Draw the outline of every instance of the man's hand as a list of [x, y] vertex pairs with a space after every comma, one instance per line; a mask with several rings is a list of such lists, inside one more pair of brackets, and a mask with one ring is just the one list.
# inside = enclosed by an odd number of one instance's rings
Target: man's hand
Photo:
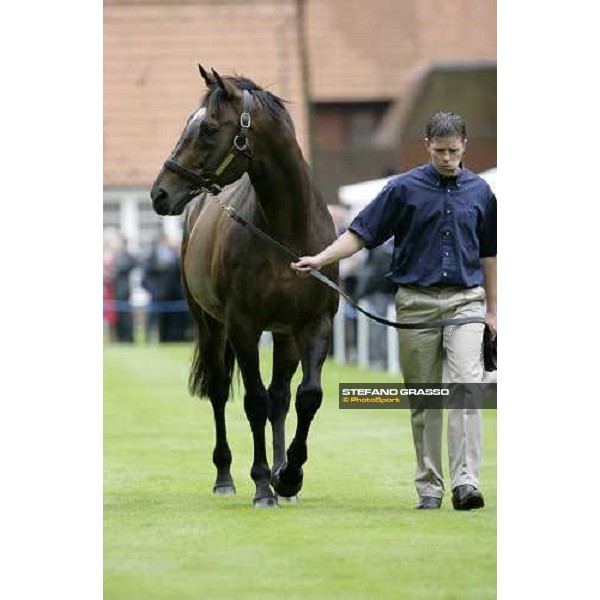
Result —
[[298, 261], [290, 263], [290, 267], [295, 271], [298, 276], [303, 277], [308, 277], [310, 269], [320, 270], [323, 266], [321, 261], [315, 256], [302, 256]]
[[321, 252], [314, 256], [303, 256], [296, 261], [291, 263], [290, 266], [296, 273], [299, 277], [307, 277], [311, 269], [319, 270], [323, 267], [348, 257], [352, 255], [365, 246], [364, 242], [361, 237], [348, 229], [337, 239]]

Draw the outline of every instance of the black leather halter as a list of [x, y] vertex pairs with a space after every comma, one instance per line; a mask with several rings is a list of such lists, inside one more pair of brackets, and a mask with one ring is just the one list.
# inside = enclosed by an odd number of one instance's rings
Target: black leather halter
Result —
[[253, 154], [248, 142], [248, 134], [251, 124], [250, 107], [251, 99], [251, 95], [247, 90], [243, 90], [243, 106], [240, 120], [239, 133], [234, 137], [231, 148], [226, 156], [217, 168], [214, 173], [206, 171], [197, 171], [184, 167], [171, 159], [167, 159], [164, 164], [165, 168], [177, 174], [184, 179], [193, 184], [196, 188], [189, 193], [192, 197], [203, 191], [216, 195], [220, 193], [222, 189], [217, 180], [231, 164], [237, 156], [244, 155], [251, 160]]

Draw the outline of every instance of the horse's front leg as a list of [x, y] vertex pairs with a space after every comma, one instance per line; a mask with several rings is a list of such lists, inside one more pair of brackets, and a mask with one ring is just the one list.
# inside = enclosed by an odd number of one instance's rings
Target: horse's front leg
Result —
[[273, 366], [271, 383], [269, 387], [270, 409], [269, 418], [272, 427], [273, 441], [273, 472], [282, 466], [285, 461], [285, 424], [290, 402], [290, 383], [300, 361], [299, 355], [295, 340], [292, 335], [273, 333]]
[[295, 404], [297, 415], [297, 425], [294, 438], [287, 451], [287, 462], [275, 472], [273, 480], [274, 490], [281, 496], [287, 497], [296, 495], [300, 491], [303, 481], [303, 474], [302, 465], [307, 461], [307, 439], [311, 423], [322, 402], [321, 371], [327, 354], [332, 324], [330, 317], [322, 317], [320, 320], [309, 324], [304, 328], [295, 332], [296, 341], [300, 350], [303, 375], [302, 380], [297, 390]]
[[245, 389], [244, 404], [244, 409], [250, 425], [253, 437], [254, 453], [253, 463], [251, 469], [251, 476], [256, 486], [255, 496], [253, 502], [256, 507], [274, 507], [278, 505], [277, 500], [270, 487], [271, 475], [266, 456], [265, 427], [269, 412], [269, 395], [262, 381], [259, 368], [259, 361], [258, 344], [260, 333], [252, 330], [242, 323], [236, 323], [230, 329], [229, 336], [241, 371]]
[[[270, 409], [269, 418], [272, 427], [273, 455], [272, 472], [275, 473], [286, 461], [285, 433], [285, 424], [291, 397], [290, 387], [291, 381], [300, 361], [300, 357], [295, 340], [290, 334], [273, 333], [273, 366], [271, 383], [269, 387]], [[286, 499], [294, 502], [294, 497]]]

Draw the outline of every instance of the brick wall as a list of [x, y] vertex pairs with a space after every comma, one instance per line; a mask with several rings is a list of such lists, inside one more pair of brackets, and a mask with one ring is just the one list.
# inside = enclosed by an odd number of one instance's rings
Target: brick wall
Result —
[[[179, 136], [187, 115], [196, 108], [204, 91], [196, 66], [197, 62], [214, 67], [222, 74], [242, 73], [291, 101], [288, 108], [295, 122], [300, 143], [304, 150], [308, 149], [307, 119], [297, 31], [295, 0], [216, 1], [212, 0], [104, 0], [104, 177], [106, 186], [149, 186]], [[410, 97], [415, 72], [439, 60], [496, 60], [496, 0], [454, 0], [450, 4], [429, 0], [305, 0], [309, 67], [309, 93], [314, 102], [388, 100], [400, 103]]]
[[425, 75], [422, 84], [416, 87], [416, 93], [402, 127], [402, 132], [397, 145], [397, 161], [399, 171], [407, 170], [427, 160], [427, 155], [423, 147], [423, 139], [428, 118], [437, 110], [448, 110], [460, 114], [466, 122], [468, 143], [465, 161], [469, 168], [477, 172], [496, 166], [496, 134], [497, 102], [496, 65], [469, 66], [450, 65], [433, 68]]
[[243, 74], [290, 101], [288, 108], [294, 120], [300, 144], [306, 146], [306, 118], [296, 30], [295, 7], [294, 3], [268, 2], [236, 4], [228, 3], [142, 3], [122, 2], [107, 3], [104, 12], [104, 178], [106, 186], [150, 185], [162, 164], [179, 137], [188, 115], [196, 109], [206, 88], [198, 73], [197, 63], [214, 68], [222, 75]]

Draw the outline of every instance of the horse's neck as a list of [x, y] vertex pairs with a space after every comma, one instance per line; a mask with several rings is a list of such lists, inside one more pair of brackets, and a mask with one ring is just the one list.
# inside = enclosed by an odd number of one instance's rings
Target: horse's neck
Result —
[[313, 222], [317, 213], [317, 204], [316, 191], [310, 171], [303, 159], [298, 147], [277, 156], [273, 155], [261, 162], [258, 168], [250, 172], [250, 177], [259, 202], [265, 214], [270, 231], [280, 239], [291, 241], [296, 240], [301, 241], [307, 237], [313, 228]]

